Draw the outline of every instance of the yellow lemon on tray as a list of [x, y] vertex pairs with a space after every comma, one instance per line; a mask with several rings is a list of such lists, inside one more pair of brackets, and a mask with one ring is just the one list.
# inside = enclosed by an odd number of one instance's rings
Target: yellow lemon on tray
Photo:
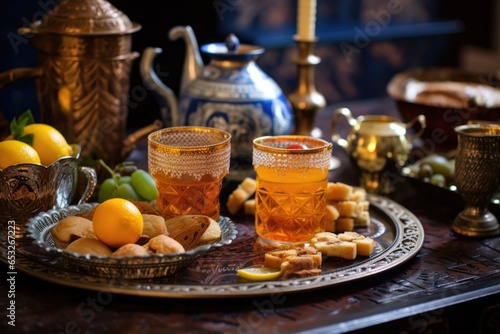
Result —
[[129, 243], [135, 243], [142, 235], [144, 223], [140, 210], [130, 201], [120, 198], [112, 198], [98, 205], [93, 216], [93, 230], [98, 239], [110, 247], [117, 248]]
[[12, 165], [22, 163], [29, 163], [40, 164], [40, 158], [36, 150], [31, 146], [23, 142], [16, 140], [5, 140], [0, 142], [0, 169], [4, 169]]
[[47, 166], [62, 157], [71, 156], [72, 152], [72, 148], [67, 142], [64, 136], [56, 129], [48, 124], [40, 123], [25, 125], [23, 134], [33, 134], [33, 147], [39, 154], [41, 163]]

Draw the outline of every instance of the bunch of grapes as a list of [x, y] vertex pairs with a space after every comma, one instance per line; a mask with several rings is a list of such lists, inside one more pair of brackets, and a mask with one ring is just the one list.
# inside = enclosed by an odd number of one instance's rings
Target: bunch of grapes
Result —
[[158, 195], [158, 190], [155, 182], [152, 176], [144, 170], [137, 168], [133, 162], [124, 162], [116, 166], [114, 171], [101, 160], [100, 161], [101, 165], [111, 174], [111, 177], [104, 180], [101, 185], [98, 194], [98, 202], [101, 203], [111, 198], [121, 198], [129, 200], [142, 201], [152, 201], [157, 199]]

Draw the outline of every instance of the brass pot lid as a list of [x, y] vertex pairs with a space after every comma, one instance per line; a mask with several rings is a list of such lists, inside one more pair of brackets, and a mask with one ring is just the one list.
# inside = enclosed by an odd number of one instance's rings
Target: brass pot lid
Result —
[[126, 15], [108, 2], [104, 0], [62, 0], [59, 5], [55, 7], [46, 14], [41, 21], [34, 22], [32, 27], [39, 33], [67, 34], [68, 35], [102, 35], [125, 34], [132, 33], [141, 29], [140, 25], [132, 22]]

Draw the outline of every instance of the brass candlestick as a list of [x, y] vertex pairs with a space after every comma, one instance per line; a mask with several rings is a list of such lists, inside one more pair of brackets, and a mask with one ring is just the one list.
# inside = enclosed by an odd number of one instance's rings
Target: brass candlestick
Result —
[[318, 136], [314, 128], [317, 112], [327, 104], [323, 95], [316, 91], [314, 80], [314, 66], [320, 63], [320, 58], [314, 55], [313, 53], [316, 40], [312, 41], [299, 40], [297, 35], [294, 38], [298, 48], [298, 55], [294, 60], [297, 65], [297, 89], [287, 96], [292, 106], [294, 114], [294, 134], [299, 135], [309, 135]]

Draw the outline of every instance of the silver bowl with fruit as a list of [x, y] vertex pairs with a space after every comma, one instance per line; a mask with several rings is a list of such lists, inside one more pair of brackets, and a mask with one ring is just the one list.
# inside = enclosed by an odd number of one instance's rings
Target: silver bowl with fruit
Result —
[[56, 258], [67, 270], [89, 275], [119, 279], [146, 279], [171, 276], [203, 256], [207, 252], [232, 242], [236, 237], [237, 231], [233, 222], [228, 217], [221, 217], [218, 222], [221, 230], [221, 237], [213, 243], [200, 245], [193, 249], [180, 253], [152, 254], [145, 256], [102, 256], [76, 253], [56, 246], [50, 231], [56, 226], [58, 222], [66, 217], [84, 214], [88, 212], [98, 205], [97, 203], [87, 203], [79, 206], [71, 206], [61, 209], [55, 209], [43, 212], [32, 218], [27, 222], [28, 236], [33, 239], [34, 243]]

